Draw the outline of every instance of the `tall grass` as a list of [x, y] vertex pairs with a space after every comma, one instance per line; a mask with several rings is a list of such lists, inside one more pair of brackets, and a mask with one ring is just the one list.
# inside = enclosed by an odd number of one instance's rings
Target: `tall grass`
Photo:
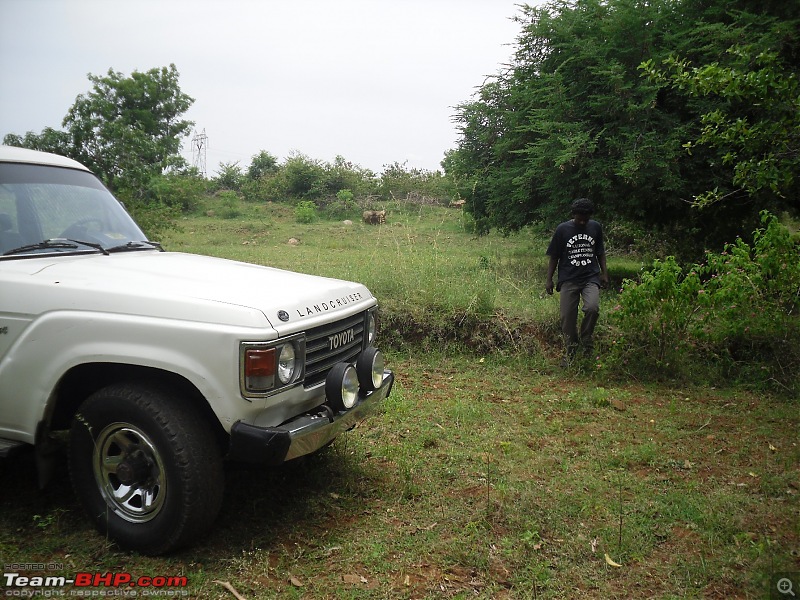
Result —
[[[429, 305], [451, 310], [482, 310], [489, 313], [499, 310], [511, 315], [533, 319], [550, 316], [554, 299], [543, 297], [546, 258], [544, 254], [547, 241], [527, 231], [507, 237], [496, 234], [478, 237], [466, 231], [462, 211], [443, 207], [396, 204], [388, 208], [386, 225], [365, 225], [353, 215], [352, 224], [320, 219], [308, 224], [294, 221], [291, 206], [269, 203], [265, 205], [242, 204], [235, 217], [223, 220], [213, 205], [180, 221], [181, 231], [166, 233], [162, 241], [167, 249], [201, 253], [321, 275], [363, 282], [381, 301], [409, 309]], [[297, 245], [288, 244], [292, 238], [299, 241]]]
[[364, 283], [379, 300], [383, 319], [395, 330], [403, 329], [401, 338], [427, 339], [431, 343], [443, 339], [474, 346], [477, 327], [492, 328], [479, 334], [492, 348], [525, 346], [526, 331], [534, 326], [537, 337], [557, 338], [558, 308], [556, 298], [544, 294], [547, 239], [528, 230], [505, 237], [495, 233], [479, 237], [469, 232], [462, 210], [445, 207], [396, 203], [387, 206], [387, 222], [382, 225], [366, 225], [354, 214], [350, 221], [318, 219], [310, 223], [297, 223], [290, 206], [278, 203], [242, 204], [232, 218], [219, 218], [221, 209], [212, 204], [181, 221], [181, 230], [167, 234], [162, 240], [168, 250], [194, 252]]

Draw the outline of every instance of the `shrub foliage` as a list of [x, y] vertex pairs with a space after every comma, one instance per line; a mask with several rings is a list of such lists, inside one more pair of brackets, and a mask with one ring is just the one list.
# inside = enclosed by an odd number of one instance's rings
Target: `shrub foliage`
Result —
[[754, 232], [752, 245], [738, 238], [720, 253], [707, 252], [705, 262], [684, 269], [672, 257], [655, 261], [653, 268], [642, 274], [639, 281], [625, 280], [618, 304], [611, 312], [608, 341], [609, 351], [606, 367], [615, 373], [638, 377], [645, 372], [671, 379], [737, 380], [742, 383], [775, 388], [796, 393], [800, 390], [800, 265], [800, 241], [773, 215], [763, 212], [762, 227]]

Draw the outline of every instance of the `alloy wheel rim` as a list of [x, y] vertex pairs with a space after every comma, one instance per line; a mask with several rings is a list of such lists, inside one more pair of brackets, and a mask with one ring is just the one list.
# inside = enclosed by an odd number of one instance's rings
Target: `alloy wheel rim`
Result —
[[106, 503], [115, 514], [129, 522], [140, 523], [149, 521], [157, 516], [164, 505], [167, 489], [164, 465], [158, 452], [149, 437], [139, 428], [127, 423], [113, 423], [104, 428], [97, 438], [93, 455], [93, 471], [99, 489]]

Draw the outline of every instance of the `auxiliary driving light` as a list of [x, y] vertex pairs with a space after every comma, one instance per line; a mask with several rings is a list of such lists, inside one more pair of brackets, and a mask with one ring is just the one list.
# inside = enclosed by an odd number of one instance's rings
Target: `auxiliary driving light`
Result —
[[327, 399], [336, 410], [350, 409], [355, 405], [358, 398], [359, 380], [356, 369], [351, 365], [347, 363], [337, 363], [331, 370], [326, 378], [325, 391]]
[[363, 351], [359, 357], [356, 366], [358, 377], [361, 387], [365, 391], [371, 391], [379, 387], [383, 380], [385, 362], [382, 353], [377, 349], [370, 346]]

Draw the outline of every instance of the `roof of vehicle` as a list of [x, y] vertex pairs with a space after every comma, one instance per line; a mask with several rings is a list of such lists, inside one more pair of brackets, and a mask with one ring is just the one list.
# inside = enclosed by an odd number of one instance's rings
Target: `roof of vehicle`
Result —
[[22, 148], [0, 145], [0, 162], [10, 162], [34, 164], [73, 168], [88, 171], [90, 170], [80, 163], [72, 159], [62, 156], [54, 154]]

